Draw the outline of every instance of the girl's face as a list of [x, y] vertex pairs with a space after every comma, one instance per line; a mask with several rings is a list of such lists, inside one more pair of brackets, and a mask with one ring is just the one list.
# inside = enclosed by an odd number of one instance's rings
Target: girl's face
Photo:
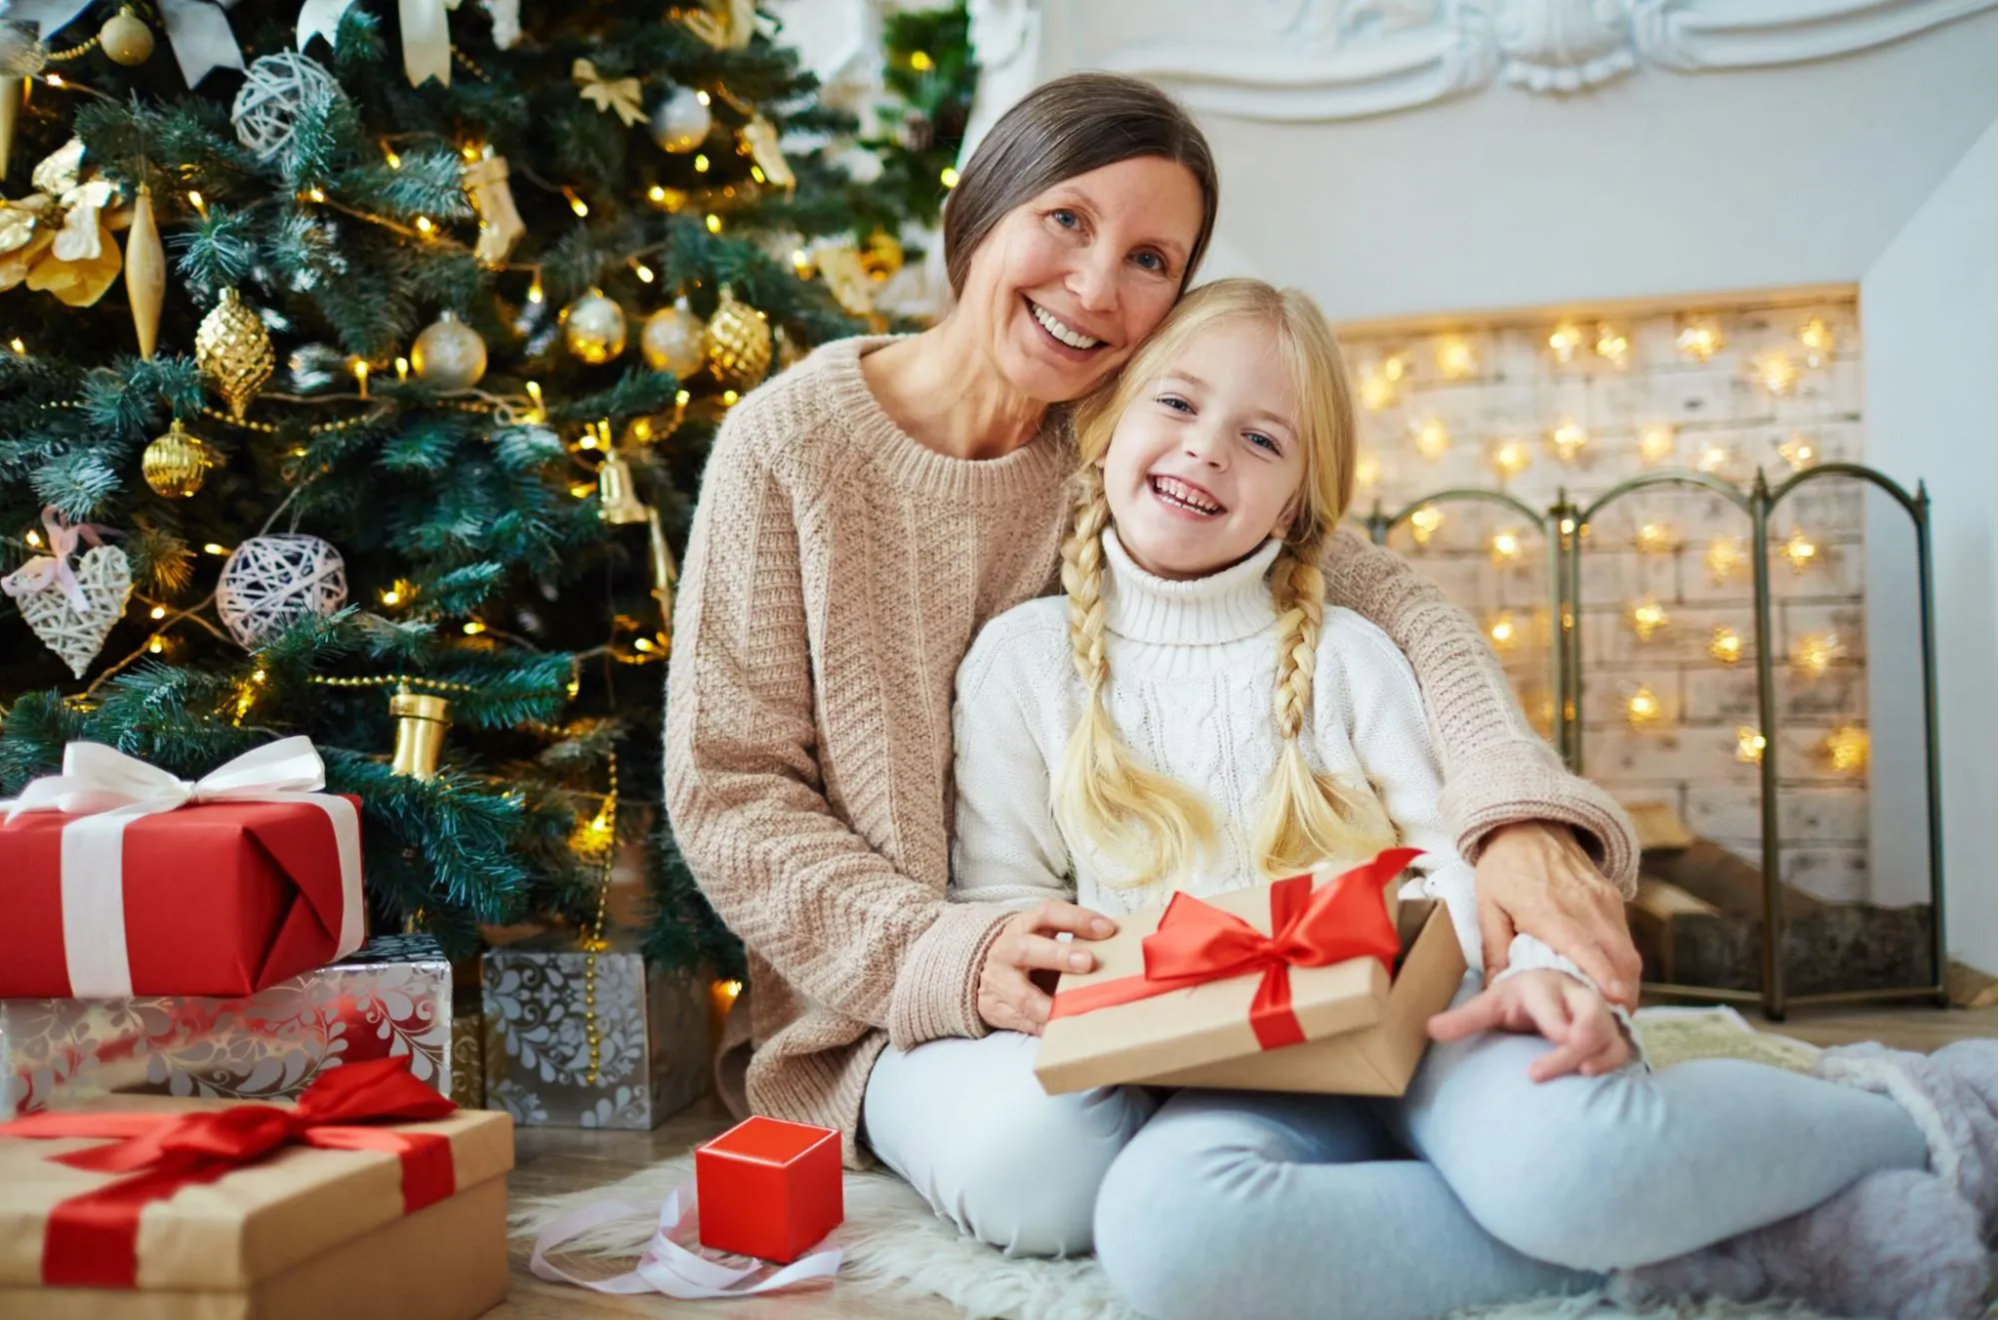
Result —
[[957, 312], [972, 319], [992, 368], [1015, 390], [1041, 404], [1077, 400], [1112, 375], [1175, 303], [1203, 214], [1202, 194], [1193, 174], [1184, 166], [1154, 156], [1126, 160], [1062, 181], [1008, 213], [987, 235], [972, 257]]
[[1255, 321], [1238, 318], [1215, 323], [1197, 332], [1154, 379], [1142, 383], [1117, 423], [1102, 463], [1108, 502], [1120, 541], [1137, 565], [1156, 575], [1174, 580], [1201, 576], [1240, 561], [1269, 538], [1286, 534], [1305, 475], [1297, 393], [1277, 354], [1271, 330]]

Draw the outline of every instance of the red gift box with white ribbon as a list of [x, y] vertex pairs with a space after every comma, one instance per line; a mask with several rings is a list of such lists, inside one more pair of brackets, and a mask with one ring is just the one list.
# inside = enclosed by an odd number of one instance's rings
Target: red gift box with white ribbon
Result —
[[242, 996], [346, 956], [365, 939], [359, 808], [352, 797], [324, 793], [324, 765], [308, 739], [296, 736], [267, 744], [190, 783], [100, 744], [76, 743], [66, 749], [63, 774], [34, 781], [7, 808], [0, 830], [0, 941], [0, 998], [119, 998], [137, 995]]

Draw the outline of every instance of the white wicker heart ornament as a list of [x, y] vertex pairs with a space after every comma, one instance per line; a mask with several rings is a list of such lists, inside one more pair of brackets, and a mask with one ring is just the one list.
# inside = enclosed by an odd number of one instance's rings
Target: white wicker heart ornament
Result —
[[78, 592], [72, 593], [51, 574], [41, 585], [34, 585], [16, 574], [4, 583], [33, 632], [81, 678], [102, 648], [105, 638], [122, 616], [132, 589], [131, 566], [125, 553], [116, 547], [100, 545], [87, 551], [74, 565], [73, 573]]

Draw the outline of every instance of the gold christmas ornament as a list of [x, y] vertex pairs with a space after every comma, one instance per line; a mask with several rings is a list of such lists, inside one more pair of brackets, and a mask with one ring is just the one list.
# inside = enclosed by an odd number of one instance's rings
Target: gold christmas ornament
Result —
[[273, 345], [260, 316], [241, 300], [236, 288], [225, 288], [215, 308], [203, 320], [196, 334], [195, 357], [200, 370], [215, 386], [239, 423], [245, 416], [248, 405], [271, 376], [275, 364]]
[[614, 451], [607, 456], [599, 470], [598, 481], [601, 521], [615, 525], [630, 525], [646, 522], [649, 516], [647, 508], [637, 497], [633, 476], [624, 457]]
[[142, 185], [135, 203], [131, 227], [126, 241], [125, 282], [141, 358], [151, 359], [155, 353], [158, 326], [163, 303], [166, 274], [166, 260], [155, 218], [149, 189]]
[[756, 0], [704, 0], [700, 7], [682, 17], [683, 24], [698, 37], [716, 49], [742, 49], [748, 45], [754, 33], [756, 20]]
[[725, 287], [715, 314], [710, 318], [704, 333], [704, 349], [714, 376], [726, 389], [747, 390], [761, 381], [769, 368], [773, 351], [772, 331], [764, 315], [736, 298], [731, 290]]
[[752, 160], [762, 172], [766, 182], [776, 187], [789, 189], [795, 187], [796, 178], [781, 150], [775, 127], [761, 115], [755, 115], [741, 130], [742, 138], [750, 150]]
[[168, 498], [186, 498], [198, 493], [213, 462], [211, 452], [200, 438], [187, 431], [179, 418], [174, 418], [169, 430], [151, 441], [142, 455], [142, 474], [147, 484], [155, 493]]
[[662, 614], [662, 628], [668, 630], [670, 640], [675, 594], [678, 578], [678, 569], [656, 510], [647, 508], [647, 519], [649, 526], [649, 555], [654, 585], [652, 594], [659, 603]]
[[654, 311], [644, 323], [641, 336], [641, 348], [647, 364], [654, 370], [670, 372], [683, 380], [701, 370], [705, 360], [703, 340], [704, 326], [682, 297], [671, 306]]
[[488, 145], [480, 150], [478, 157], [465, 163], [461, 170], [463, 182], [479, 217], [479, 234], [474, 251], [479, 261], [490, 268], [502, 267], [525, 231], [524, 222], [519, 214], [511, 189], [508, 162]]
[[116, 63], [129, 67], [141, 65], [150, 57], [154, 48], [154, 39], [151, 29], [138, 17], [130, 6], [126, 6], [104, 24], [99, 33], [99, 43], [105, 54]]
[[561, 314], [566, 344], [570, 352], [586, 363], [601, 364], [615, 359], [623, 353], [627, 342], [627, 322], [622, 306], [594, 288], [587, 294], [571, 303]]
[[412, 692], [406, 685], [390, 697], [390, 713], [396, 724], [395, 742], [391, 765], [392, 772], [421, 780], [432, 780], [437, 775], [446, 731], [450, 722], [450, 704], [445, 698]]
[[417, 336], [410, 353], [410, 363], [418, 378], [437, 389], [451, 391], [470, 389], [482, 379], [487, 367], [487, 348], [479, 334], [450, 311], [444, 311], [436, 321]]
[[0, 182], [4, 182], [8, 171], [12, 143], [20, 114], [25, 104], [28, 82], [40, 73], [46, 62], [48, 50], [26, 27], [16, 23], [0, 22]]
[[577, 58], [572, 64], [572, 78], [579, 86], [579, 96], [596, 107], [600, 113], [616, 113], [628, 128], [647, 119], [641, 100], [641, 87], [638, 78], [631, 77], [609, 80], [598, 73], [592, 61], [586, 58]]
[[900, 272], [905, 260], [905, 253], [901, 242], [893, 235], [877, 229], [869, 238], [861, 254], [862, 265], [870, 277], [878, 281], [887, 281]]
[[9, 167], [12, 145], [20, 115], [26, 96], [27, 79], [14, 74], [0, 73], [0, 180], [4, 180]]

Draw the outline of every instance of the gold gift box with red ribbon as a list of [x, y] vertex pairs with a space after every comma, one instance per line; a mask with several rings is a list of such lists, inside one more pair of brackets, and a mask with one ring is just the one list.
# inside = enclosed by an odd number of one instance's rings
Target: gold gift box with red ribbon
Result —
[[511, 1119], [494, 1112], [461, 1110], [411, 1075], [403, 1057], [350, 1065], [324, 1073], [293, 1106], [121, 1095], [0, 1125], [0, 1314], [12, 1320], [335, 1320], [365, 1314], [409, 1320], [469, 1320], [505, 1298], [507, 1286], [505, 1174], [513, 1163]]
[[1088, 945], [1100, 961], [1093, 973], [1062, 976], [1038, 1052], [1035, 1075], [1050, 1094], [1129, 1083], [1340, 1094], [1401, 1095], [1427, 1047], [1426, 1019], [1447, 1006], [1466, 969], [1462, 951], [1445, 905], [1429, 900], [1397, 902], [1396, 886], [1417, 851], [1396, 848], [1342, 874], [1298, 876], [1205, 899], [1178, 892], [1167, 905], [1123, 917], [1117, 935]]

